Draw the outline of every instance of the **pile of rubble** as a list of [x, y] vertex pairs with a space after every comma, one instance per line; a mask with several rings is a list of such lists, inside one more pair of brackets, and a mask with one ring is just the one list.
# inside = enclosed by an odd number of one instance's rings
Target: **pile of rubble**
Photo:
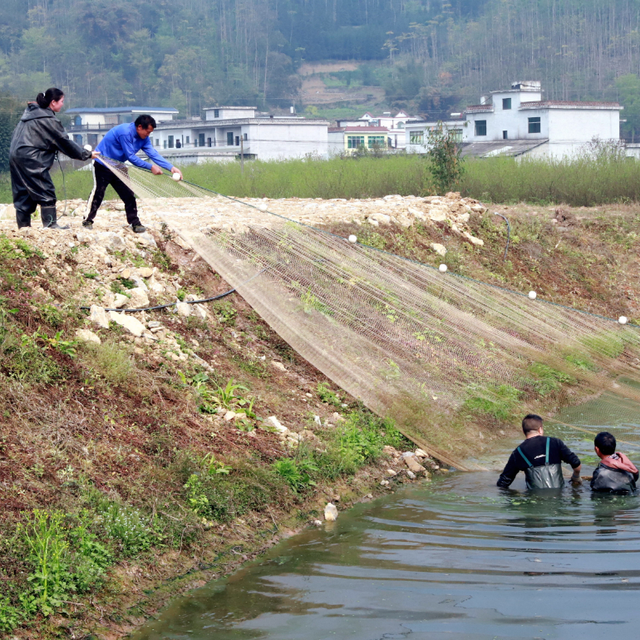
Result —
[[[451, 230], [472, 244], [481, 246], [485, 242], [471, 234], [468, 224], [471, 215], [482, 213], [487, 209], [479, 202], [468, 198], [463, 198], [457, 193], [448, 193], [445, 197], [433, 196], [425, 197], [390, 195], [377, 199], [346, 200], [342, 199], [323, 200], [319, 199], [241, 199], [234, 200], [222, 197], [180, 198], [150, 200], [145, 203], [145, 213], [150, 219], [158, 218], [175, 227], [186, 224], [202, 229], [223, 229], [240, 234], [250, 226], [271, 227], [282, 223], [282, 216], [311, 226], [345, 223], [367, 224], [373, 227], [392, 224], [407, 228], [416, 223], [428, 225], [446, 225]], [[440, 244], [431, 246], [439, 255], [445, 255], [446, 249]]]
[[[484, 244], [483, 240], [472, 235], [468, 223], [471, 215], [483, 213], [486, 209], [479, 201], [462, 197], [457, 193], [449, 193], [445, 196], [433, 196], [425, 197], [389, 195], [382, 198], [353, 200], [339, 199], [328, 200], [291, 198], [285, 199], [232, 199], [219, 196], [151, 199], [143, 201], [139, 207], [141, 221], [150, 229], [160, 230], [164, 224], [178, 231], [182, 226], [204, 230], [216, 228], [241, 233], [250, 226], [271, 227], [283, 223], [283, 217], [313, 226], [352, 223], [377, 227], [392, 224], [407, 228], [417, 223], [428, 225], [445, 225], [453, 232], [472, 244], [480, 246]], [[93, 225], [96, 231], [113, 231], [124, 226], [124, 205], [120, 202], [104, 202]], [[76, 234], [86, 205], [81, 199], [58, 203], [58, 213], [62, 224], [70, 224]], [[12, 205], [0, 205], [0, 230], [15, 228], [15, 212]], [[446, 248], [442, 245], [434, 243], [431, 248], [440, 255], [446, 255]], [[40, 222], [34, 220], [34, 229], [40, 227]], [[118, 239], [112, 236], [110, 242], [117, 244]]]

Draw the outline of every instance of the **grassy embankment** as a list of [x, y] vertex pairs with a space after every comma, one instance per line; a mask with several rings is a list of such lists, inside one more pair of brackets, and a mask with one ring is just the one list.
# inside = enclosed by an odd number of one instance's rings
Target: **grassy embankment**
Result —
[[[247, 162], [242, 175], [238, 163], [215, 163], [184, 168], [187, 180], [227, 195], [242, 197], [301, 198], [361, 198], [378, 197], [390, 194], [413, 195], [427, 195], [435, 191], [426, 159], [415, 156], [400, 155], [384, 157], [364, 157], [355, 159], [301, 160], [282, 162]], [[508, 158], [470, 159], [465, 162], [465, 172], [459, 188], [462, 195], [493, 203], [561, 203], [573, 206], [593, 206], [616, 202], [636, 202], [640, 200], [640, 162], [602, 157], [598, 159], [582, 159], [567, 161], [526, 160], [519, 162]], [[67, 198], [86, 198], [91, 190], [91, 174], [82, 171], [67, 173]], [[0, 202], [11, 202], [10, 185], [7, 174], [0, 177]], [[61, 174], [56, 173], [55, 179], [59, 197], [63, 198]]]
[[[89, 286], [99, 278], [112, 290], [125, 291], [132, 282], [116, 270], [104, 273], [83, 265], [87, 245], [42, 250], [23, 240], [0, 238], [0, 505], [5, 516], [0, 526], [0, 629], [23, 638], [45, 638], [63, 634], [124, 633], [175, 593], [221, 573], [276, 537], [279, 529], [307, 522], [336, 491], [346, 500], [368, 491], [384, 472], [383, 444], [406, 446], [391, 425], [368, 414], [293, 353], [238, 297], [214, 305], [212, 321], [181, 319], [165, 313], [148, 317], [164, 324], [174, 339], [155, 347], [132, 339], [117, 329], [99, 330], [103, 345], [87, 346], [75, 340], [74, 331], [84, 323], [76, 307], [92, 301], [99, 290]], [[566, 215], [554, 225], [554, 212], [534, 206], [505, 211], [513, 223], [512, 247], [504, 263], [505, 224], [490, 214], [471, 218], [472, 229], [487, 245], [479, 249], [457, 238], [445, 225], [373, 228], [342, 225], [333, 230], [343, 234], [356, 230], [361, 241], [434, 265], [441, 260], [428, 246], [441, 241], [449, 250], [445, 261], [454, 271], [522, 291], [535, 288], [542, 297], [607, 315], [640, 318], [640, 286], [637, 281], [640, 228], [636, 208], [612, 207]], [[208, 268], [165, 239], [157, 252], [118, 254], [116, 268], [154, 266], [179, 282], [178, 296], [215, 294], [226, 287]], [[522, 408], [516, 396], [508, 395], [501, 404], [481, 405], [469, 398], [469, 413], [480, 420], [488, 437], [513, 422]], [[547, 371], [537, 372], [545, 413], [571, 397], [571, 383]], [[289, 450], [260, 418], [276, 414], [286, 424], [313, 431], [303, 445]], [[188, 359], [176, 361], [173, 356], [191, 352], [214, 364], [213, 372]], [[246, 416], [229, 424], [216, 411], [230, 408]], [[461, 439], [448, 445], [464, 450], [465, 433], [446, 434], [443, 439]], [[333, 427], [316, 425], [313, 415], [334, 423]], [[270, 367], [269, 362], [282, 363], [287, 371]], [[332, 417], [334, 411], [341, 412], [344, 422]]]
[[[115, 272], [90, 260], [90, 246], [62, 244], [53, 250], [44, 235], [36, 245], [17, 237], [0, 236], [0, 505], [0, 636], [13, 632], [19, 639], [127, 632], [150, 609], [197, 579], [214, 577], [278, 537], [280, 531], [301, 526], [320, 513], [326, 501], [340, 493], [343, 505], [373, 489], [384, 475], [383, 446], [410, 447], [390, 422], [378, 419], [331, 385], [287, 347], [240, 299], [227, 299], [214, 305], [209, 319], [183, 318], [162, 312], [153, 315], [165, 328], [158, 344], [135, 338], [116, 328], [97, 330], [103, 344], [87, 344], [76, 339], [74, 330], [84, 326], [84, 314], [77, 309], [103, 295], [104, 287], [124, 294], [134, 283], [121, 269], [158, 268], [170, 281], [178, 283], [177, 297], [210, 295], [227, 287], [202, 262], [194, 266], [190, 256], [168, 241], [173, 252], [127, 251], [115, 256]], [[296, 432], [307, 430], [302, 441], [292, 448], [263, 420], [273, 414]], [[180, 577], [163, 590], [155, 591], [166, 579]], [[200, 366], [201, 361], [215, 362], [213, 369]], [[224, 419], [227, 411], [236, 412], [231, 422]]]

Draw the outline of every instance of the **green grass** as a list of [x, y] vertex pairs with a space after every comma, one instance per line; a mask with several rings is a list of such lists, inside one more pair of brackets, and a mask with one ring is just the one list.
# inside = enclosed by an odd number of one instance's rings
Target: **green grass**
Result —
[[[409, 195], [425, 195], [435, 192], [427, 160], [420, 156], [400, 154], [393, 156], [322, 160], [311, 158], [278, 162], [251, 161], [245, 164], [245, 171], [241, 173], [239, 163], [213, 163], [185, 167], [184, 173], [187, 180], [226, 195], [239, 197], [368, 198], [392, 194]], [[602, 157], [595, 159], [580, 159], [560, 161], [534, 159], [517, 161], [511, 158], [467, 159], [464, 164], [465, 172], [459, 187], [462, 194], [488, 202], [502, 202], [563, 203], [575, 206], [593, 206], [606, 203], [640, 201], [640, 163], [632, 160]], [[85, 171], [66, 172], [66, 192], [68, 198], [87, 198], [92, 186], [92, 175]], [[0, 179], [0, 202], [11, 202], [10, 182], [4, 174]], [[54, 177], [59, 198], [63, 198], [61, 173], [57, 172]], [[115, 193], [108, 192], [106, 198], [116, 198]]]

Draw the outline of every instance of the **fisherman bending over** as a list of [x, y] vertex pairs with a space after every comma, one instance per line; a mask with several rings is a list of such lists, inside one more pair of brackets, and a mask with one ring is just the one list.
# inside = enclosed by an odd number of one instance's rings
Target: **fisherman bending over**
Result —
[[[161, 167], [183, 176], [181, 172], [157, 152], [152, 145], [149, 137], [156, 127], [156, 120], [151, 115], [141, 115], [132, 123], [126, 123], [116, 126], [108, 132], [96, 147], [96, 151], [106, 157], [121, 163], [128, 161], [141, 168], [149, 170], [155, 175], [162, 175]], [[82, 224], [87, 228], [92, 228], [94, 221], [108, 185], [112, 186], [124, 203], [128, 223], [136, 233], [144, 233], [146, 229], [139, 220], [134, 192], [107, 167], [99, 158], [93, 164], [94, 187], [87, 204], [87, 215]], [[154, 164], [147, 163], [136, 155], [141, 149]], [[118, 167], [126, 176], [127, 170], [123, 164]]]
[[561, 488], [564, 483], [561, 466], [561, 461], [569, 464], [573, 469], [572, 481], [577, 482], [580, 478], [581, 463], [579, 459], [560, 439], [543, 436], [543, 420], [539, 415], [529, 414], [522, 420], [522, 427], [525, 437], [525, 441], [513, 451], [497, 483], [499, 487], [509, 487], [520, 470], [525, 472], [527, 489], [548, 489]]
[[620, 494], [627, 494], [635, 491], [639, 475], [638, 470], [625, 454], [616, 453], [616, 438], [608, 432], [601, 432], [594, 438], [594, 449], [601, 461], [598, 467], [594, 470], [591, 482], [591, 489], [595, 492], [602, 492]]

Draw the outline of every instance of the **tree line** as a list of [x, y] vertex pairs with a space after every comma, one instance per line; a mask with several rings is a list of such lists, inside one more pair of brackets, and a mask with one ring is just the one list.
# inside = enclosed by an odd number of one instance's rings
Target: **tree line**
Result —
[[[640, 74], [640, 0], [136, 0], [4, 0], [0, 5], [0, 88], [23, 100], [52, 85], [61, 86], [74, 106], [151, 105], [178, 107], [183, 116], [199, 114], [202, 107], [225, 103], [285, 107], [299, 99], [300, 77], [295, 70], [305, 61], [342, 59], [359, 60], [370, 70], [361, 77], [384, 87], [389, 104], [438, 118], [491, 90], [506, 87], [514, 80], [541, 79], [547, 98], [565, 100], [620, 100], [639, 103], [637, 78]], [[640, 130], [631, 111], [627, 128]]]

